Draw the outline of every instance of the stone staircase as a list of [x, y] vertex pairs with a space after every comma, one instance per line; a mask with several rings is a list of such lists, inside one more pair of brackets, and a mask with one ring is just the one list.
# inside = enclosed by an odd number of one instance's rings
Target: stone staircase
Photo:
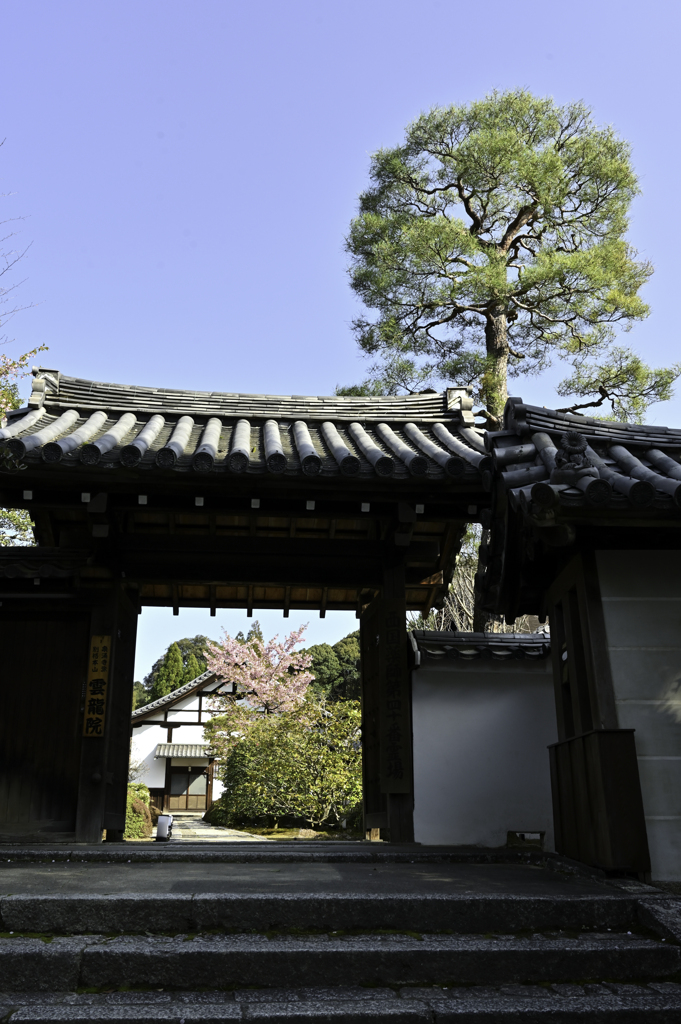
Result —
[[612, 883], [588, 894], [510, 894], [506, 892], [173, 892], [90, 894], [38, 893], [0, 897], [0, 1020], [15, 1022], [49, 1021], [212, 1022], [237, 1020], [332, 1021], [347, 1024], [384, 1020], [489, 1024], [505, 1021], [664, 1024], [681, 1023], [681, 901], [653, 887]]

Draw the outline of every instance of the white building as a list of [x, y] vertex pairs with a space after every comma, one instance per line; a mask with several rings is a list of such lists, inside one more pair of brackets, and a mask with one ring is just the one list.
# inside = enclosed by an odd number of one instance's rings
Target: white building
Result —
[[208, 748], [204, 738], [204, 724], [216, 713], [212, 708], [212, 696], [218, 692], [234, 692], [232, 683], [223, 683], [211, 670], [206, 672], [161, 698], [133, 711], [131, 719], [132, 729], [131, 758], [147, 765], [147, 771], [141, 780], [150, 790], [152, 805], [160, 811], [206, 811], [222, 792], [222, 784], [214, 778], [213, 761], [207, 754]]

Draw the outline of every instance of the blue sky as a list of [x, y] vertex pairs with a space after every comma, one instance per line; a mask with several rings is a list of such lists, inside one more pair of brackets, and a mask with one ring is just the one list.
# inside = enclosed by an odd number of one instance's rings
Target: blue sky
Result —
[[[678, 358], [678, 283], [681, 277], [677, 180], [681, 161], [679, 123], [679, 3], [618, 0], [468, 4], [453, 0], [346, 0], [342, 3], [273, 0], [162, 0], [3, 0], [0, 192], [13, 193], [0, 207], [2, 217], [25, 216], [18, 241], [33, 244], [16, 279], [25, 278], [18, 297], [38, 304], [12, 320], [13, 352], [48, 344], [43, 363], [77, 376], [124, 383], [281, 394], [323, 394], [364, 374], [348, 325], [358, 308], [347, 284], [343, 240], [374, 149], [399, 142], [406, 123], [435, 103], [466, 102], [491, 90], [523, 86], [562, 102], [581, 98], [631, 142], [643, 193], [634, 206], [630, 238], [657, 271], [644, 293], [654, 312], [625, 339], [649, 361], [660, 366]], [[195, 615], [164, 613], [142, 613], [140, 672], [173, 637], [195, 631]], [[560, 370], [512, 387], [528, 401], [551, 405]], [[354, 627], [354, 616], [311, 624], [311, 639], [333, 639]], [[651, 410], [650, 421], [681, 426], [681, 389], [674, 400]], [[235, 613], [209, 620], [201, 631], [216, 633], [215, 624], [239, 629], [246, 616]], [[292, 616], [271, 629], [297, 625]]]

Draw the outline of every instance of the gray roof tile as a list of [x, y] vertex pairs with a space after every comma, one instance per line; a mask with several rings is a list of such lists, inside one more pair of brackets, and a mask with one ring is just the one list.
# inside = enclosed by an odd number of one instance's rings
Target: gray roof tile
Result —
[[[325, 477], [346, 474], [364, 477], [383, 476], [392, 461], [392, 479], [407, 479], [412, 471], [434, 480], [446, 480], [446, 462], [451, 453], [432, 429], [441, 424], [457, 439], [457, 453], [477, 477], [484, 435], [475, 428], [468, 389], [450, 389], [441, 393], [372, 397], [254, 395], [128, 386], [89, 381], [41, 369], [36, 374], [31, 398], [26, 409], [12, 411], [0, 433], [0, 441], [30, 464], [46, 460], [67, 467], [98, 464], [103, 469], [125, 467], [144, 471], [156, 467], [160, 452], [161, 468], [182, 472], [222, 473], [243, 470], [250, 474], [282, 473], [287, 477], [309, 473]], [[249, 462], [229, 459], [238, 420], [250, 422]], [[333, 423], [341, 442], [360, 463], [335, 459], [322, 430], [323, 422]], [[219, 420], [219, 433], [214, 436], [214, 460], [194, 461], [209, 420]], [[141, 456], [135, 463], [136, 440], [155, 414], [163, 416], [164, 423], [150, 444], [140, 446]], [[265, 459], [265, 422], [274, 420], [283, 457]], [[295, 438], [295, 422], [305, 423], [298, 436], [308, 437], [313, 448], [302, 465]], [[404, 428], [414, 424], [434, 447], [422, 453]], [[181, 417], [187, 417], [188, 437], [177, 445], [177, 428]], [[81, 443], [76, 443], [87, 422], [99, 424]], [[121, 418], [124, 414], [126, 431], [122, 431]], [[385, 457], [376, 461], [376, 449]], [[64, 429], [54, 427], [63, 421]]]

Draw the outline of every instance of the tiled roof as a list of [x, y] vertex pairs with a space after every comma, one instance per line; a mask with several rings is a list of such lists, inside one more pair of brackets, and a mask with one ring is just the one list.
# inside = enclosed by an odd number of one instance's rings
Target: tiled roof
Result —
[[467, 633], [451, 631], [433, 631], [415, 630], [410, 632], [410, 639], [414, 663], [416, 667], [425, 663], [446, 660], [474, 660], [482, 658], [490, 658], [496, 660], [509, 660], [521, 658], [532, 659], [546, 658], [550, 653], [550, 636], [547, 632], [531, 633]]
[[625, 509], [653, 507], [678, 512], [681, 507], [681, 430], [649, 425], [618, 423], [526, 405], [519, 399], [511, 398], [506, 407], [503, 431], [487, 434], [487, 446], [493, 457], [495, 474], [508, 494], [512, 505], [530, 514], [556, 507], [572, 507]]
[[172, 691], [168, 694], [152, 702], [133, 711], [131, 717], [133, 722], [137, 718], [145, 716], [157, 710], [163, 709], [207, 683], [216, 677], [214, 672], [208, 670], [184, 685]]
[[35, 370], [32, 395], [26, 408], [12, 411], [0, 432], [0, 441], [30, 465], [42, 462], [52, 465], [191, 472], [209, 473], [368, 477], [476, 478], [491, 463], [484, 449], [483, 434], [474, 425], [471, 396], [465, 388], [416, 395], [375, 397], [274, 396], [173, 390], [100, 383], [66, 376], [54, 370]]
[[157, 744], [154, 756], [156, 758], [205, 758], [209, 756], [207, 753], [208, 748], [208, 744], [191, 744], [168, 743], [164, 744]]

